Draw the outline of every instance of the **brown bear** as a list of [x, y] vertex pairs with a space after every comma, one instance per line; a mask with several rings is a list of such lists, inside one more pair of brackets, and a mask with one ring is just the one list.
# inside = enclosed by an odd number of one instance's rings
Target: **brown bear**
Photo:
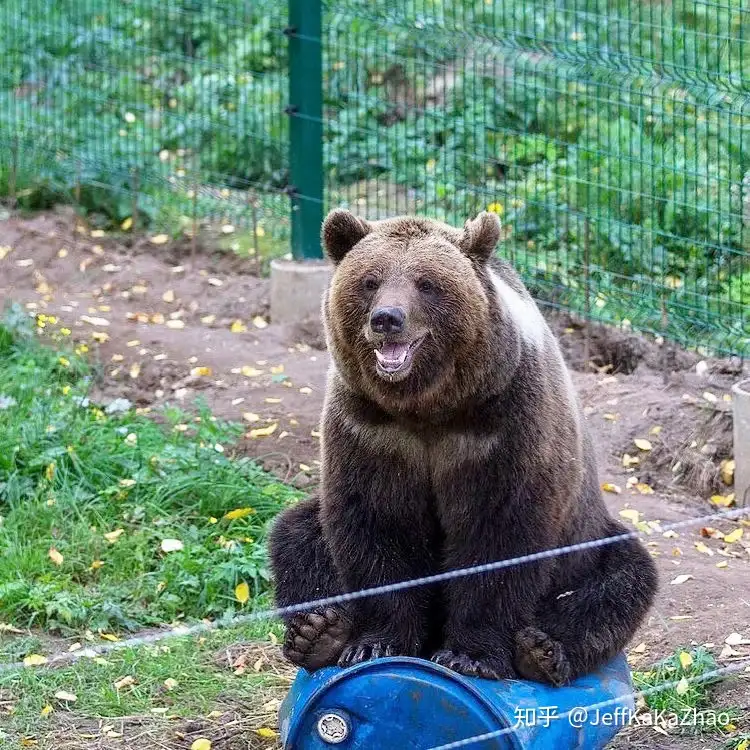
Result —
[[[323, 245], [336, 268], [322, 305], [331, 362], [323, 414], [321, 497], [304, 500], [280, 515], [268, 540], [278, 604], [283, 606], [624, 533], [624, 527], [609, 516], [602, 499], [592, 447], [558, 343], [514, 269], [494, 255], [501, 227], [495, 214], [483, 213], [460, 229], [432, 220], [408, 217], [369, 222], [335, 209], [323, 223]], [[337, 663], [343, 666], [386, 655], [422, 656], [463, 674], [494, 679], [519, 677], [560, 685], [597, 668], [626, 646], [651, 604], [658, 583], [653, 560], [641, 544], [633, 539], [489, 572], [375, 596], [288, 617], [285, 655], [308, 671]]]

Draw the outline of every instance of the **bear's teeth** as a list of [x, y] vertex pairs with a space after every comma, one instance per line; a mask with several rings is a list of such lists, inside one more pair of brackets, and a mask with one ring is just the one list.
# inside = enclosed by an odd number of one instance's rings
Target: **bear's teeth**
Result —
[[405, 362], [409, 349], [408, 344], [401, 349], [401, 346], [395, 353], [399, 356], [395, 357], [387, 357], [378, 349], [374, 350], [378, 362], [385, 367], [392, 368], [400, 366]]

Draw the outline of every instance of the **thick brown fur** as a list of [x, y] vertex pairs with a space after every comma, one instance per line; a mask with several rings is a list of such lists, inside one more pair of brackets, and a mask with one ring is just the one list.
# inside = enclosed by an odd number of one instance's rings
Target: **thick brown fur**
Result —
[[[500, 231], [496, 216], [483, 213], [460, 230], [435, 221], [405, 217], [370, 223], [337, 209], [326, 219], [322, 238], [336, 269], [322, 307], [332, 361], [323, 415], [321, 494], [282, 514], [272, 532], [270, 550], [280, 606], [618, 534], [625, 529], [608, 515], [601, 497], [592, 447], [557, 343], [513, 268], [492, 256]], [[466, 674], [493, 678], [524, 677], [559, 685], [596, 668], [624, 647], [649, 609], [657, 586], [653, 560], [638, 542], [628, 541], [480, 575], [456, 579], [438, 587], [419, 587], [289, 618], [286, 653], [294, 662], [310, 669], [337, 662], [346, 665], [381, 655], [420, 655]], [[376, 367], [375, 349], [390, 341], [415, 343], [406, 365], [396, 370]], [[385, 334], [374, 322], [377, 312], [397, 310], [404, 327]]]

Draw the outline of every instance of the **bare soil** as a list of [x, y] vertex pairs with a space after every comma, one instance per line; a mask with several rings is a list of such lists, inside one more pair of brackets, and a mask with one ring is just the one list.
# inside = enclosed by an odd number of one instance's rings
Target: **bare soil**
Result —
[[[251, 264], [226, 253], [204, 249], [193, 258], [180, 243], [95, 237], [71, 213], [62, 211], [0, 222], [0, 245], [12, 248], [0, 262], [0, 302], [16, 301], [31, 311], [57, 316], [76, 341], [86, 343], [102, 370], [93, 395], [104, 403], [123, 397], [148, 410], [170, 401], [189, 407], [197, 395], [204, 398], [217, 416], [246, 423], [248, 432], [237, 450], [254, 457], [285, 480], [305, 489], [316, 485], [318, 472], [318, 428], [328, 360], [319, 326], [283, 327], [268, 323], [268, 283], [253, 275]], [[574, 370], [574, 380], [596, 444], [602, 481], [621, 490], [604, 493], [612, 514], [637, 509], [640, 522], [653, 523], [647, 542], [661, 573], [661, 590], [656, 604], [633, 644], [632, 665], [642, 667], [682, 646], [708, 643], [722, 665], [750, 655], [750, 647], [739, 646], [735, 655], [719, 657], [731, 632], [750, 638], [750, 523], [717, 520], [664, 536], [657, 525], [697, 517], [721, 510], [708, 502], [709, 495], [731, 492], [721, 479], [721, 461], [731, 457], [731, 384], [740, 377], [741, 365], [725, 361], [699, 362], [697, 357], [641, 339], [584, 327], [566, 317], [550, 319]], [[624, 732], [616, 744], [623, 748], [679, 747], [684, 748], [719, 747], [724, 740], [674, 738], [641, 728]], [[719, 687], [716, 704], [746, 708], [750, 701], [750, 674]], [[744, 524], [745, 534], [739, 541], [727, 545], [713, 529], [726, 534]], [[253, 429], [275, 426], [270, 436], [257, 437]], [[633, 439], [649, 440], [653, 449], [639, 450]], [[170, 746], [139, 741], [138, 748]], [[640, 462], [625, 467], [624, 453]], [[745, 715], [743, 731], [750, 731], [750, 717]]]

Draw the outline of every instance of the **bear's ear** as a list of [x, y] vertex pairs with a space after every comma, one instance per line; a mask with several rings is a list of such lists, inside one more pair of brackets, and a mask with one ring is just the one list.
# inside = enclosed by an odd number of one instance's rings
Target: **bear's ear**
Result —
[[322, 228], [322, 243], [328, 257], [332, 260], [334, 264], [338, 264], [349, 251], [372, 230], [371, 225], [363, 219], [356, 217], [350, 212], [344, 209], [334, 209], [327, 215]]
[[463, 234], [460, 241], [460, 246], [464, 253], [474, 259], [484, 262], [490, 257], [496, 246], [500, 236], [501, 225], [498, 216], [494, 213], [482, 212], [475, 219], [467, 221], [464, 226]]

